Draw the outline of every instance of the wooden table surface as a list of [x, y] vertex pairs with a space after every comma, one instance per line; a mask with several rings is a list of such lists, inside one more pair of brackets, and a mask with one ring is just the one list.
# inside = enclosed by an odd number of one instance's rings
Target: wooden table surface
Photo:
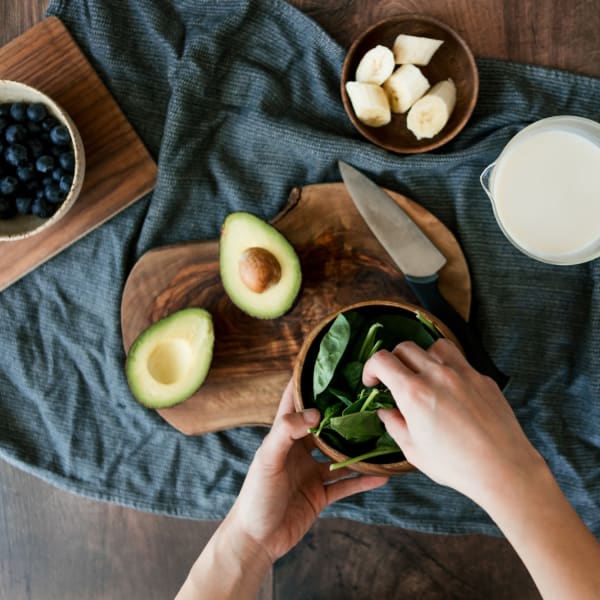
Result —
[[[154, 599], [171, 598], [216, 524], [159, 517], [92, 501], [63, 492], [0, 461], [0, 598], [14, 600]], [[387, 596], [430, 598], [538, 598], [537, 592], [518, 559], [505, 540], [478, 536], [431, 536], [383, 526], [370, 526], [338, 520], [321, 520], [315, 525], [303, 543], [277, 564], [262, 593], [262, 598], [370, 598]], [[385, 17], [404, 12], [422, 12], [439, 18], [462, 34], [478, 57], [491, 57], [550, 66], [600, 78], [600, 0], [574, 0], [565, 3], [554, 0], [379, 0], [295, 0], [291, 2], [317, 21], [345, 48], [359, 31]], [[48, 0], [0, 0], [0, 46], [42, 19]], [[378, 578], [355, 578], [358, 571], [378, 574]], [[323, 561], [335, 553], [340, 559]]]

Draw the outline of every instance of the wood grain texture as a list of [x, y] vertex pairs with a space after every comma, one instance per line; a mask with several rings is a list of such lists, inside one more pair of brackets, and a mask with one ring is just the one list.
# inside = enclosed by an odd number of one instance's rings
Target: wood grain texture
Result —
[[596, 0], [574, 0], [570, 2], [558, 2], [554, 0], [441, 0], [429, 0], [425, 3], [418, 0], [288, 0], [295, 6], [317, 21], [341, 46], [348, 49], [358, 34], [383, 18], [404, 13], [421, 13], [439, 19], [457, 31], [470, 46], [475, 56], [509, 60], [559, 68], [600, 78], [600, 46], [597, 41], [600, 28], [600, 2]]
[[[67, 600], [74, 599], [147, 600], [170, 597], [215, 524], [176, 520], [93, 502], [62, 491], [0, 461], [0, 597], [12, 600]], [[358, 600], [376, 598], [371, 589], [383, 592], [378, 597], [434, 599], [445, 598], [539, 599], [518, 558], [504, 540], [482, 536], [434, 536], [393, 528], [373, 526], [346, 521], [320, 521], [294, 550], [274, 566], [274, 597], [278, 600]], [[550, 0], [429, 0], [426, 4], [412, 0], [292, 0], [346, 48], [358, 32], [385, 16], [407, 11], [429, 13], [457, 29], [469, 42], [476, 56], [503, 58], [551, 66], [600, 77], [600, 47], [597, 40], [600, 27], [600, 8], [598, 0], [575, 0], [569, 3]], [[0, 44], [5, 44], [41, 20], [48, 0], [0, 0]], [[465, 582], [460, 594], [456, 592], [459, 582]], [[369, 574], [364, 579], [356, 576], [363, 571]]]
[[75, 123], [82, 137], [86, 158], [86, 172], [82, 190], [74, 205], [59, 222], [33, 237], [21, 240], [0, 243], [0, 291], [100, 225], [153, 189], [156, 178], [156, 165], [118, 106], [60, 20], [50, 17], [0, 49], [0, 78], [21, 81], [41, 90], [66, 110]]
[[[185, 579], [191, 566], [217, 526], [215, 521], [195, 521], [142, 513], [115, 505], [88, 500], [55, 488], [0, 461], [0, 600], [159, 600], [172, 599]], [[266, 578], [258, 599], [263, 600], [271, 599], [271, 575]]]
[[301, 543], [275, 565], [273, 593], [277, 600], [359, 600], [392, 599], [445, 600], [451, 599], [470, 600], [537, 600], [541, 598], [531, 578], [506, 539], [477, 535], [454, 536], [423, 534], [385, 525], [369, 525], [341, 519], [321, 519], [313, 526]]
[[[219, 249], [217, 240], [165, 247], [150, 251], [141, 257], [131, 272], [124, 288], [121, 311], [123, 341], [126, 351], [138, 335], [157, 320], [181, 308], [196, 306], [204, 308], [212, 314], [216, 338], [213, 360], [206, 380], [197, 393], [183, 403], [158, 412], [174, 427], [186, 434], [198, 434], [241, 425], [271, 423], [304, 338], [328, 314], [351, 303], [376, 299], [399, 300], [417, 303], [397, 267], [372, 234], [356, 209], [343, 183], [308, 186], [292, 192], [288, 206], [272, 221], [296, 249], [302, 266], [303, 282], [299, 297], [291, 311], [280, 319], [262, 320], [249, 317], [231, 303], [222, 286], [219, 273]], [[449, 261], [440, 272], [440, 289], [449, 302], [467, 319], [470, 311], [471, 285], [467, 263], [460, 247], [451, 233], [434, 215], [404, 196], [390, 192], [395, 201], [409, 214]]]

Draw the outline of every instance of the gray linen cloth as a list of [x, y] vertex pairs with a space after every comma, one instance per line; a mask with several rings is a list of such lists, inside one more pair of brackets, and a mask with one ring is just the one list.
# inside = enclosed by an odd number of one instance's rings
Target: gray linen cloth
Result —
[[[0, 374], [0, 455], [9, 462], [56, 485], [90, 497], [158, 513], [205, 519], [222, 518], [233, 502], [253, 454], [267, 429], [245, 428], [187, 438], [131, 398], [124, 376], [119, 311], [123, 283], [136, 260], [147, 250], [164, 244], [217, 237], [223, 219], [232, 210], [249, 210], [268, 220], [284, 205], [291, 187], [340, 180], [335, 161], [342, 159], [368, 172], [377, 182], [407, 194], [438, 216], [456, 235], [469, 262], [473, 281], [473, 318], [498, 366], [513, 377], [506, 394], [526, 432], [547, 460], [564, 491], [596, 535], [600, 533], [600, 260], [572, 268], [540, 264], [517, 252], [502, 236], [477, 177], [514, 133], [534, 120], [557, 114], [573, 114], [600, 120], [600, 80], [536, 67], [480, 59], [480, 100], [466, 129], [443, 149], [418, 156], [397, 156], [369, 144], [354, 131], [343, 110], [337, 89], [344, 52], [317, 24], [280, 0], [53, 0], [48, 12], [63, 19], [160, 165], [157, 187], [151, 194], [0, 294], [1, 347]], [[384, 488], [341, 501], [324, 512], [328, 515], [444, 533], [498, 532], [485, 513], [465, 498], [417, 473], [395, 478]]]

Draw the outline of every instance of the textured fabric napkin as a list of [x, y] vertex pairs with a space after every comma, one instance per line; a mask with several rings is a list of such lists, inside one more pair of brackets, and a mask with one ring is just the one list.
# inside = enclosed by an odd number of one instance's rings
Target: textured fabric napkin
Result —
[[[124, 376], [119, 311], [123, 283], [136, 260], [147, 250], [164, 244], [217, 237], [223, 219], [232, 210], [249, 210], [266, 219], [274, 216], [285, 202], [291, 187], [340, 180], [335, 161], [342, 159], [364, 170], [381, 184], [409, 195], [439, 217], [456, 235], [469, 262], [473, 283], [473, 318], [498, 366], [513, 377], [507, 395], [526, 432], [547, 460], [564, 491], [596, 535], [600, 535], [600, 260], [572, 268], [540, 264], [517, 252], [500, 233], [478, 177], [515, 132], [536, 119], [558, 114], [573, 114], [600, 120], [600, 80], [541, 68], [480, 59], [480, 100], [466, 130], [441, 150], [418, 156], [396, 156], [367, 143], [354, 131], [343, 111], [338, 90], [343, 51], [316, 24], [285, 2], [273, 0], [53, 0], [48, 11], [64, 21], [159, 164], [158, 186], [151, 194], [0, 294], [1, 347], [0, 374], [0, 456], [13, 464], [67, 490], [148, 511], [197, 518], [222, 518], [237, 494], [251, 458], [267, 429], [245, 428], [187, 438], [131, 398]], [[324, 514], [443, 533], [498, 532], [483, 511], [465, 498], [417, 473], [396, 478], [383, 488], [337, 503]]]

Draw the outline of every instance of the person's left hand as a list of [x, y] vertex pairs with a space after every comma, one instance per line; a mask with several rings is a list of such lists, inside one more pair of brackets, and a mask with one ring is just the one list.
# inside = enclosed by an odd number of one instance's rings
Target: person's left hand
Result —
[[239, 495], [229, 517], [233, 519], [239, 532], [253, 541], [257, 547], [265, 549], [272, 563], [299, 542], [326, 506], [344, 497], [381, 486], [389, 480], [385, 477], [357, 476], [353, 471], [342, 469], [333, 472], [329, 471], [329, 462], [318, 462], [311, 454], [314, 445], [307, 436], [309, 427], [315, 426], [319, 420], [318, 409], [308, 409], [301, 413], [294, 412], [291, 381], [285, 390], [272, 428], [257, 451]]

